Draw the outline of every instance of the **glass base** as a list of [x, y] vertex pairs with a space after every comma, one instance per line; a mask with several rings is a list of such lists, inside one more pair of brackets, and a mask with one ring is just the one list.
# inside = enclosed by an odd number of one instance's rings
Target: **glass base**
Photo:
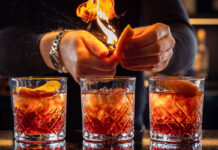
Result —
[[201, 132], [197, 133], [197, 132], [194, 134], [193, 135], [189, 134], [182, 135], [180, 136], [172, 134], [164, 134], [156, 133], [151, 130], [150, 131], [150, 135], [151, 139], [156, 141], [171, 142], [187, 142], [185, 141], [193, 142], [197, 142], [201, 140], [202, 138], [202, 134]]
[[38, 144], [40, 143], [24, 143], [15, 141], [14, 144], [14, 149], [17, 150], [27, 150], [38, 149], [53, 150], [66, 150], [66, 142], [64, 141], [58, 142], [42, 143]]
[[184, 150], [182, 149], [187, 150], [200, 150], [202, 149], [202, 145], [201, 142], [191, 143], [190, 142], [184, 143], [169, 143], [161, 142], [151, 141], [150, 144], [150, 150], [168, 150], [177, 149], [181, 150], [180, 149]]
[[63, 141], [65, 137], [65, 133], [63, 132], [58, 133], [60, 134], [54, 134], [38, 135], [34, 135], [30, 134], [32, 135], [26, 134], [18, 134], [16, 131], [15, 133], [15, 140], [19, 142], [28, 143], [46, 143], [59, 141]]
[[124, 141], [133, 139], [134, 135], [134, 131], [132, 131], [128, 133], [122, 133], [117, 136], [113, 135], [104, 135], [100, 134], [90, 133], [86, 131], [83, 131], [83, 137], [85, 140], [92, 141], [100, 141], [98, 142], [105, 141]]
[[94, 142], [89, 142], [85, 140], [83, 140], [83, 148], [84, 150], [89, 149], [132, 149], [130, 150], [134, 149], [134, 142], [135, 141], [131, 140], [124, 142], [114, 143], [96, 142], [98, 143]]

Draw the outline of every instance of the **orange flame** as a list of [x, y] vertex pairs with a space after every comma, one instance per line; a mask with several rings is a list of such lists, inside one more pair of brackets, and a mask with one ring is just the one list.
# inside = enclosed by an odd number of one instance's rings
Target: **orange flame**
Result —
[[[97, 23], [103, 32], [107, 37], [107, 43], [112, 45], [116, 45], [117, 40], [118, 40], [114, 30], [112, 26], [109, 24], [109, 20], [113, 19], [116, 15], [114, 8], [114, 0], [88, 0], [88, 1], [81, 4], [79, 6], [76, 11], [78, 17], [82, 18], [86, 23], [90, 22], [94, 20], [97, 20]], [[107, 25], [106, 27], [101, 20], [102, 20], [106, 21]]]
[[97, 11], [104, 12], [105, 16], [110, 20], [114, 18], [116, 16], [114, 8], [114, 0], [99, 0], [101, 1], [95, 0], [88, 0], [88, 1], [81, 4], [79, 6], [76, 11], [78, 17], [82, 18], [86, 23], [90, 22], [94, 20], [96, 20], [97, 16]]

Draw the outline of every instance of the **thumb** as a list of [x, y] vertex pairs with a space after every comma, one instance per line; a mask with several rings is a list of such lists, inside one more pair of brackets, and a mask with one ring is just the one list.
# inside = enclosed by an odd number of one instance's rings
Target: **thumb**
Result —
[[91, 34], [89, 34], [83, 38], [85, 39], [84, 42], [86, 46], [90, 51], [90, 52], [98, 57], [104, 57], [108, 55], [109, 53], [109, 51], [107, 47], [93, 35]]

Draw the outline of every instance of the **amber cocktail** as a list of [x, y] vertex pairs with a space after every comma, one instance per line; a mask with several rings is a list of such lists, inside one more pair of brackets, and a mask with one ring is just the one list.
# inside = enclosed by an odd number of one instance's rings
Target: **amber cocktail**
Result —
[[163, 141], [175, 142], [188, 141], [200, 141], [201, 137], [202, 127], [202, 115], [204, 83], [204, 79], [193, 78], [185, 77], [154, 77], [150, 79], [149, 95], [150, 111], [150, 120], [151, 132], [150, 132], [152, 140]]
[[25, 142], [44, 141], [42, 142], [50, 141], [54, 141], [63, 140], [65, 136], [66, 112], [66, 78], [12, 78], [13, 98], [14, 118], [14, 122], [15, 140]]
[[132, 139], [134, 135], [133, 131], [134, 127], [134, 112], [135, 82], [135, 78], [119, 77], [114, 78], [89, 78], [81, 79], [81, 97], [82, 103], [83, 125], [83, 137], [88, 140], [98, 141], [109, 140], [127, 140]]

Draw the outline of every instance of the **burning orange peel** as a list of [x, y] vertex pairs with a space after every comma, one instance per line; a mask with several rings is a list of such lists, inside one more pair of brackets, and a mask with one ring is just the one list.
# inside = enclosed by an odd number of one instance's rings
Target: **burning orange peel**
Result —
[[169, 78], [162, 80], [158, 81], [158, 84], [164, 86], [166, 86], [172, 90], [176, 93], [181, 94], [185, 96], [194, 96], [198, 94], [198, 87], [194, 84], [188, 81], [183, 80], [175, 77], [169, 77]]
[[53, 93], [60, 89], [61, 85], [61, 83], [57, 81], [48, 81], [48, 82], [41, 86], [33, 89], [24, 87], [20, 87], [16, 88], [15, 92], [22, 95], [30, 95], [35, 96], [40, 95], [44, 94], [42, 95], [47, 94], [45, 95]]
[[[114, 18], [116, 15], [114, 8], [114, 0], [99, 0], [101, 1], [93, 0], [87, 0], [87, 1], [79, 5], [76, 11], [77, 16], [83, 19], [86, 23], [90, 22], [94, 20], [96, 20], [97, 16], [98, 16], [97, 12], [99, 11], [104, 12], [105, 16], [110, 20]], [[105, 19], [103, 18], [99, 18], [103, 20]]]
[[128, 41], [134, 34], [134, 32], [130, 25], [127, 25], [123, 31], [120, 37], [117, 45], [117, 50], [116, 48], [115, 54], [119, 60], [121, 57], [121, 55], [123, 51], [125, 46]]

